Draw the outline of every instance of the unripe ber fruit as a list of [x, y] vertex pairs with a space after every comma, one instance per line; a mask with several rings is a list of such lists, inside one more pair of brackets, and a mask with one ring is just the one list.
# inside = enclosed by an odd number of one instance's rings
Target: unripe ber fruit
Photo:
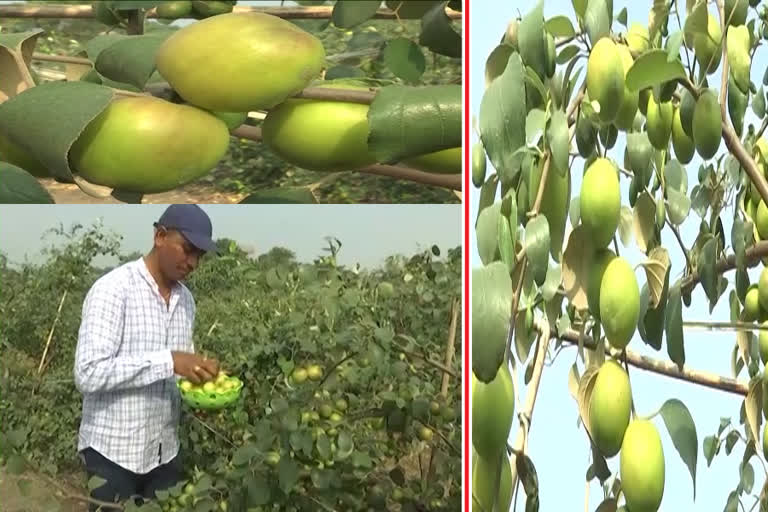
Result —
[[323, 374], [322, 370], [319, 365], [310, 365], [307, 369], [307, 376], [312, 380], [320, 380]]
[[746, 23], [748, 3], [748, 0], [725, 0], [724, 4], [725, 18], [729, 25], [734, 26], [743, 25]]
[[693, 115], [696, 103], [694, 97], [686, 88], [681, 92], [680, 117], [681, 125], [685, 133], [691, 137], [693, 134]]
[[760, 305], [758, 288], [758, 284], [751, 284], [747, 291], [744, 302], [744, 320], [748, 322], [753, 321], [759, 318], [760, 310]]
[[[764, 365], [768, 362], [768, 330], [759, 330], [759, 352], [761, 360]], [[763, 327], [768, 327], [768, 321], [762, 322]]]
[[649, 94], [646, 110], [647, 132], [649, 140], [656, 149], [663, 150], [667, 148], [672, 130], [673, 112], [673, 106], [671, 102], [667, 102], [657, 103], [653, 94]]
[[609, 263], [604, 272], [600, 290], [600, 307], [601, 321], [608, 341], [615, 348], [620, 350], [627, 346], [635, 331], [639, 317], [640, 295], [638, 284], [633, 270], [628, 261], [622, 257], [616, 257]]
[[588, 168], [583, 178], [580, 196], [580, 215], [581, 221], [589, 234], [595, 248], [605, 248], [613, 237], [618, 226], [620, 214], [620, 191], [617, 170], [611, 161], [605, 158], [597, 158]]
[[482, 187], [482, 186], [485, 181], [487, 166], [486, 156], [483, 145], [481, 141], [477, 141], [473, 146], [472, 155], [472, 181], [474, 186], [478, 188]]
[[589, 311], [598, 322], [600, 319], [600, 311], [599, 307], [600, 295], [600, 289], [603, 275], [608, 265], [616, 256], [609, 248], [602, 248], [595, 253], [588, 279], [587, 295]]
[[600, 105], [600, 111], [598, 116], [603, 123], [610, 123], [615, 120], [624, 95], [625, 88], [623, 63], [616, 44], [609, 37], [602, 37], [593, 47], [588, 58], [587, 77], [587, 91], [591, 100], [596, 100]]
[[695, 151], [695, 147], [693, 139], [686, 134], [682, 126], [679, 109], [675, 108], [673, 117], [672, 132], [672, 142], [676, 158], [683, 164], [689, 163], [692, 159]]
[[634, 420], [629, 425], [625, 433], [620, 456], [620, 475], [623, 491], [628, 509], [634, 512], [654, 512], [658, 510], [662, 500], [665, 486], [665, 463], [663, 449], [659, 434], [654, 424], [647, 420]]
[[69, 154], [71, 167], [89, 182], [125, 191], [152, 193], [170, 190], [199, 178], [213, 169], [227, 151], [230, 137], [225, 123], [203, 110], [191, 106], [175, 104], [155, 97], [130, 97], [115, 100], [88, 125], [72, 147]]
[[157, 6], [156, 10], [158, 18], [173, 19], [177, 19], [183, 17], [188, 16], [192, 10], [192, 2], [189, 0], [182, 0], [178, 1], [164, 2]]
[[708, 13], [708, 21], [707, 28], [708, 34], [696, 33], [694, 37], [694, 52], [697, 60], [702, 68], [706, 68], [707, 74], [711, 74], [719, 67], [722, 49], [720, 45], [721, 44], [722, 34], [719, 21], [713, 15]]
[[625, 432], [630, 421], [631, 403], [631, 395], [629, 379], [624, 369], [615, 360], [607, 360], [600, 368], [596, 377], [590, 400], [589, 411], [590, 433], [595, 444], [603, 455], [610, 458], [617, 454], [621, 447]]
[[[493, 499], [493, 493], [495, 486], [498, 463], [498, 453], [492, 457], [486, 457], [478, 456], [473, 460], [472, 469], [472, 492], [473, 496], [484, 510], [488, 511], [492, 511]], [[510, 510], [512, 498], [512, 484], [511, 465], [508, 457], [505, 454], [502, 458], [502, 463], [500, 483], [496, 501], [497, 505], [497, 510]]]
[[472, 403], [472, 438], [473, 446], [480, 456], [489, 458], [497, 456], [505, 447], [514, 416], [514, 386], [507, 364], [502, 364], [495, 377], [489, 384], [485, 384], [473, 374]]
[[301, 367], [299, 367], [294, 370], [292, 374], [293, 381], [296, 383], [300, 383], [305, 382], [308, 376], [307, 373], [307, 370]]
[[[559, 263], [570, 203], [571, 177], [569, 168], [563, 175], [553, 169], [550, 169], [540, 205], [540, 213], [544, 215], [548, 221], [550, 236], [550, 253], [555, 261]], [[532, 165], [530, 169], [531, 174], [529, 182], [528, 195], [529, 204], [533, 205], [536, 199], [543, 169], [538, 165]]]
[[412, 157], [403, 161], [404, 164], [412, 168], [426, 172], [438, 174], [461, 174], [462, 170], [462, 147], [450, 148]]
[[626, 35], [627, 43], [630, 50], [637, 55], [639, 55], [646, 51], [650, 46], [650, 36], [647, 28], [639, 23], [632, 23]]
[[[631, 130], [638, 109], [639, 97], [639, 92], [630, 89], [624, 84], [624, 92], [620, 107], [616, 117], [615, 124], [618, 129], [623, 131], [627, 131]], [[624, 45], [617, 45], [618, 50], [622, 60], [624, 75], [626, 79], [626, 74], [633, 64], [633, 59], [629, 48]]]
[[182, 28], [166, 39], [156, 53], [156, 66], [158, 71], [186, 101], [207, 109], [226, 112], [243, 112], [271, 108], [302, 89], [319, 76], [325, 64], [325, 51], [319, 39], [290, 22], [275, 16], [254, 12], [224, 14], [193, 23]]
[[768, 266], [761, 271], [758, 283], [758, 291], [759, 303], [763, 311], [768, 311]]
[[766, 203], [761, 199], [760, 199], [755, 212], [754, 219], [755, 223], [755, 227], [758, 233], [761, 240], [768, 239], [768, 207], [766, 207]]
[[722, 130], [720, 108], [717, 96], [712, 90], [706, 89], [700, 96], [696, 103], [693, 118], [693, 139], [695, 143], [697, 151], [704, 160], [712, 158], [720, 147]]
[[[304, 169], [320, 171], [340, 171], [357, 169], [375, 163], [375, 157], [369, 153], [367, 144], [369, 129], [367, 114], [370, 106], [356, 103], [327, 100], [291, 99], [270, 110], [262, 124], [263, 141], [274, 153], [289, 162]], [[337, 83], [317, 84], [325, 88], [334, 88], [368, 90], [363, 87]]]

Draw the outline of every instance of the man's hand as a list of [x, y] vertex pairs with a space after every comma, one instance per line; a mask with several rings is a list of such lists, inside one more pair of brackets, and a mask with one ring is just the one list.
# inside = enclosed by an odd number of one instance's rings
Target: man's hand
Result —
[[219, 372], [219, 362], [215, 359], [208, 359], [192, 353], [171, 351], [173, 360], [175, 373], [187, 379], [193, 383], [198, 384], [215, 379]]

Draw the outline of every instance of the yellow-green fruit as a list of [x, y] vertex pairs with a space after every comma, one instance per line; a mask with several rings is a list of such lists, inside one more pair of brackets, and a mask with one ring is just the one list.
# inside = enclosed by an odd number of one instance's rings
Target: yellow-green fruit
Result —
[[722, 125], [719, 103], [716, 95], [712, 90], [706, 89], [700, 96], [696, 103], [693, 118], [693, 139], [695, 143], [698, 154], [705, 160], [712, 158], [716, 153], [720, 146], [721, 141]]
[[725, 18], [729, 25], [733, 26], [744, 25], [746, 22], [747, 16], [748, 0], [725, 0], [724, 4]]
[[650, 45], [650, 37], [648, 28], [639, 23], [632, 23], [626, 35], [627, 43], [629, 48], [635, 55], [639, 55], [649, 49]]
[[753, 150], [753, 154], [757, 162], [764, 165], [768, 163], [768, 140], [762, 137], [756, 141]]
[[750, 322], [758, 319], [760, 312], [760, 305], [758, 288], [758, 284], [752, 284], [748, 289], [745, 296], [744, 304], [743, 317], [745, 321]]
[[693, 133], [693, 115], [696, 103], [694, 97], [686, 88], [681, 92], [680, 115], [681, 126], [686, 134], [692, 137]]
[[672, 143], [676, 157], [681, 163], [686, 164], [692, 160], [695, 150], [695, 145], [693, 139], [686, 134], [682, 126], [679, 108], [674, 109], [671, 137], [672, 135]]
[[547, 78], [551, 78], [554, 74], [556, 67], [556, 50], [554, 38], [551, 33], [547, 32], [546, 34], [547, 52], [547, 59], [546, 74]]
[[34, 157], [14, 144], [0, 132], [0, 161], [6, 162], [25, 170], [35, 177], [47, 177], [52, 174]]
[[[488, 457], [477, 456], [473, 461], [472, 468], [472, 491], [473, 499], [476, 499], [482, 510], [489, 511], [493, 511], [493, 492], [495, 487], [498, 463], [498, 454], [492, 457]], [[511, 467], [509, 459], [505, 454], [502, 458], [501, 478], [496, 501], [497, 505], [496, 510], [506, 511], [510, 509], [512, 498], [512, 480]]]
[[294, 382], [297, 383], [302, 383], [306, 380], [308, 376], [307, 374], [307, 370], [301, 367], [298, 367], [293, 371], [292, 376]]
[[[555, 261], [559, 263], [570, 203], [571, 183], [570, 169], [563, 175], [551, 169], [547, 179], [540, 206], [540, 211], [546, 218], [548, 222], [550, 235], [550, 253]], [[540, 182], [542, 169], [537, 165], [532, 165], [528, 191], [528, 198], [529, 204], [534, 205]]]
[[408, 166], [415, 169], [430, 173], [439, 174], [461, 174], [462, 170], [462, 147], [456, 147], [416, 156], [404, 160], [403, 163]]
[[748, 103], [748, 94], [743, 93], [736, 84], [732, 75], [730, 75], [728, 81], [727, 101], [729, 116], [733, 125], [737, 135], [741, 136], [743, 132], [744, 119]]
[[765, 203], [762, 199], [760, 199], [756, 209], [754, 218], [755, 226], [761, 240], [768, 239], [768, 208]]
[[600, 105], [599, 119], [604, 123], [612, 123], [617, 116], [624, 94], [625, 87], [624, 78], [624, 69], [621, 57], [616, 44], [609, 37], [602, 37], [593, 47], [588, 58], [587, 71], [587, 91], [591, 100], [596, 100]]
[[699, 33], [695, 34], [693, 43], [695, 55], [701, 67], [706, 69], [708, 75], [712, 73], [719, 67], [722, 51], [721, 46], [722, 33], [719, 22], [713, 15], [708, 13], [708, 21], [707, 28], [708, 34], [703, 34]]
[[486, 384], [479, 380], [473, 373], [472, 406], [472, 442], [479, 455], [488, 458], [496, 456], [503, 450], [506, 444], [514, 416], [514, 385], [507, 364], [502, 364], [495, 377], [490, 383]]
[[667, 102], [657, 103], [653, 95], [649, 93], [646, 111], [646, 121], [648, 138], [651, 143], [656, 149], [663, 150], [667, 148], [672, 131], [673, 113], [673, 104], [669, 101]]
[[588, 168], [583, 177], [580, 195], [580, 218], [595, 248], [605, 248], [613, 237], [618, 226], [620, 214], [620, 189], [617, 169], [611, 161], [602, 157], [596, 159]]
[[768, 311], [768, 267], [765, 267], [761, 272], [758, 283], [758, 291], [759, 303], [762, 311]]
[[662, 444], [658, 431], [652, 422], [648, 420], [634, 420], [627, 427], [621, 449], [620, 460], [620, 475], [627, 508], [633, 512], [654, 512], [658, 510], [663, 498], [665, 483], [665, 462]]
[[[760, 330], [759, 335], [759, 352], [761, 360], [764, 365], [768, 362], [768, 330]], [[768, 321], [762, 322], [763, 327], [768, 327]]]
[[228, 130], [232, 131], [240, 126], [245, 123], [248, 114], [245, 112], [240, 113], [234, 112], [222, 112], [212, 111], [211, 113], [215, 116], [223, 121], [227, 126]]
[[207, 0], [192, 0], [192, 8], [199, 16], [204, 18], [231, 13], [234, 7], [232, 3], [227, 1]]
[[763, 453], [765, 458], [768, 459], [768, 422], [766, 422], [764, 427], [763, 430], [763, 436], [762, 447]]
[[307, 375], [310, 380], [320, 380], [323, 374], [322, 368], [318, 365], [311, 365], [307, 367]]
[[751, 47], [749, 30], [745, 25], [728, 27], [727, 36], [727, 54], [730, 74], [739, 89], [744, 93], [749, 92], [750, 82], [750, 72], [751, 62], [750, 51]]
[[275, 16], [254, 12], [220, 14], [185, 26], [166, 39], [156, 53], [156, 69], [185, 100], [206, 109], [227, 112], [244, 112], [271, 108], [302, 89], [319, 76], [325, 64], [325, 51], [319, 39], [290, 22]]
[[472, 157], [472, 177], [473, 185], [478, 188], [482, 187], [485, 181], [487, 166], [485, 150], [481, 141], [477, 141], [473, 146]]
[[647, 111], [648, 97], [653, 94], [652, 92], [652, 88], [646, 88], [639, 91], [639, 109], [643, 116], [647, 116]]
[[600, 290], [600, 306], [601, 322], [607, 339], [612, 346], [620, 350], [627, 346], [635, 331], [639, 317], [640, 301], [640, 292], [634, 271], [628, 261], [622, 257], [617, 256], [609, 263], [604, 272]]
[[[615, 121], [616, 127], [620, 130], [627, 131], [631, 130], [638, 108], [639, 98], [639, 92], [629, 89], [625, 82], [623, 98]], [[626, 78], [626, 74], [634, 62], [629, 48], [624, 45], [617, 45], [618, 50], [622, 60], [624, 73], [624, 78]]]
[[158, 5], [156, 9], [157, 17], [167, 19], [175, 19], [187, 16], [192, 12], [192, 2], [189, 0], [181, 0], [177, 1], [163, 2]]
[[88, 125], [72, 147], [69, 155], [71, 167], [85, 179], [94, 184], [112, 187], [118, 190], [143, 193], [163, 192], [193, 181], [212, 170], [228, 150], [230, 137], [225, 123], [203, 110], [191, 106], [175, 104], [155, 97], [130, 97], [115, 100]]
[[600, 291], [602, 279], [605, 271], [608, 265], [616, 256], [610, 249], [602, 248], [595, 253], [588, 279], [587, 295], [589, 311], [598, 322], [600, 319], [600, 311], [599, 307], [600, 301]]
[[[367, 116], [369, 105], [332, 100], [290, 99], [269, 111], [262, 124], [262, 134], [264, 143], [276, 154], [288, 162], [304, 169], [329, 172], [358, 169], [375, 163], [376, 159], [368, 150], [368, 141], [369, 128]], [[319, 84], [323, 88], [364, 89], [363, 87], [346, 85], [337, 83]]]
[[597, 447], [604, 456], [610, 458], [617, 454], [621, 447], [625, 432], [630, 421], [631, 403], [632, 399], [628, 375], [622, 367], [615, 361], [611, 359], [602, 364], [596, 378], [590, 399], [589, 412], [590, 433]]

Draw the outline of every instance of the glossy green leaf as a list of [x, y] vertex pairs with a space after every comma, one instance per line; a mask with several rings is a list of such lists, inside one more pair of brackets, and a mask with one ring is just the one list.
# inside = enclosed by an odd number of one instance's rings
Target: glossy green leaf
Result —
[[557, 109], [552, 112], [549, 127], [547, 133], [547, 137], [551, 151], [552, 165], [561, 176], [565, 176], [568, 170], [569, 148], [569, 132], [568, 125], [565, 114], [562, 110]]
[[[693, 482], [693, 498], [695, 501], [696, 493], [696, 468], [698, 451], [698, 444], [696, 427], [692, 417], [687, 407], [679, 399], [669, 399], [663, 405], [660, 412], [674, 445], [678, 452], [681, 458], [688, 468]], [[673, 285], [670, 295], [672, 295], [675, 287]]]
[[546, 30], [555, 37], [560, 37], [567, 38], [575, 35], [576, 33], [570, 19], [566, 16], [562, 15], [558, 15], [553, 17], [546, 21], [545, 26]]
[[438, 2], [424, 15], [421, 21], [422, 30], [419, 39], [419, 44], [428, 48], [432, 51], [439, 54], [454, 58], [461, 58], [462, 54], [462, 41], [461, 37], [454, 28], [452, 20], [448, 16], [445, 11], [443, 2]]
[[608, 36], [610, 32], [613, 16], [613, 0], [588, 0], [585, 15], [585, 23], [586, 29], [591, 45], [594, 46], [600, 38]]
[[539, 77], [544, 77], [546, 73], [547, 47], [544, 28], [543, 9], [543, 0], [538, 0], [536, 4], [523, 17], [519, 25], [518, 34], [518, 45], [522, 59], [526, 66], [531, 67]]
[[502, 362], [509, 329], [512, 300], [512, 282], [506, 266], [503, 262], [495, 262], [487, 266], [473, 269], [471, 278], [472, 288], [472, 370], [481, 382], [488, 383], [494, 378]]
[[674, 79], [685, 79], [686, 75], [685, 70], [681, 62], [676, 60], [671, 62], [667, 60], [667, 51], [660, 49], [651, 49], [640, 56], [636, 59], [626, 74], [626, 84], [629, 89], [637, 91], [648, 87], [652, 87]]
[[369, 20], [373, 18], [381, 4], [381, 1], [361, 0], [338, 0], [335, 4], [332, 13], [332, 21], [335, 26], [341, 28], [349, 28]]
[[383, 54], [384, 61], [390, 71], [396, 76], [408, 82], [418, 82], [426, 68], [426, 60], [419, 46], [406, 38], [400, 37], [388, 41], [385, 47]]

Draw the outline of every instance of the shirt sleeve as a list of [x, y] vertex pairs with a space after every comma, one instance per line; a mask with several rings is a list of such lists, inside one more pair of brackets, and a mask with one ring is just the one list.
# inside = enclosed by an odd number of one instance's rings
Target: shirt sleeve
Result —
[[97, 281], [87, 294], [83, 306], [75, 358], [74, 375], [76, 386], [81, 393], [92, 393], [142, 387], [163, 379], [173, 377], [173, 362], [170, 350], [152, 351], [136, 356], [117, 356], [124, 324], [125, 298], [121, 287], [111, 283]]

